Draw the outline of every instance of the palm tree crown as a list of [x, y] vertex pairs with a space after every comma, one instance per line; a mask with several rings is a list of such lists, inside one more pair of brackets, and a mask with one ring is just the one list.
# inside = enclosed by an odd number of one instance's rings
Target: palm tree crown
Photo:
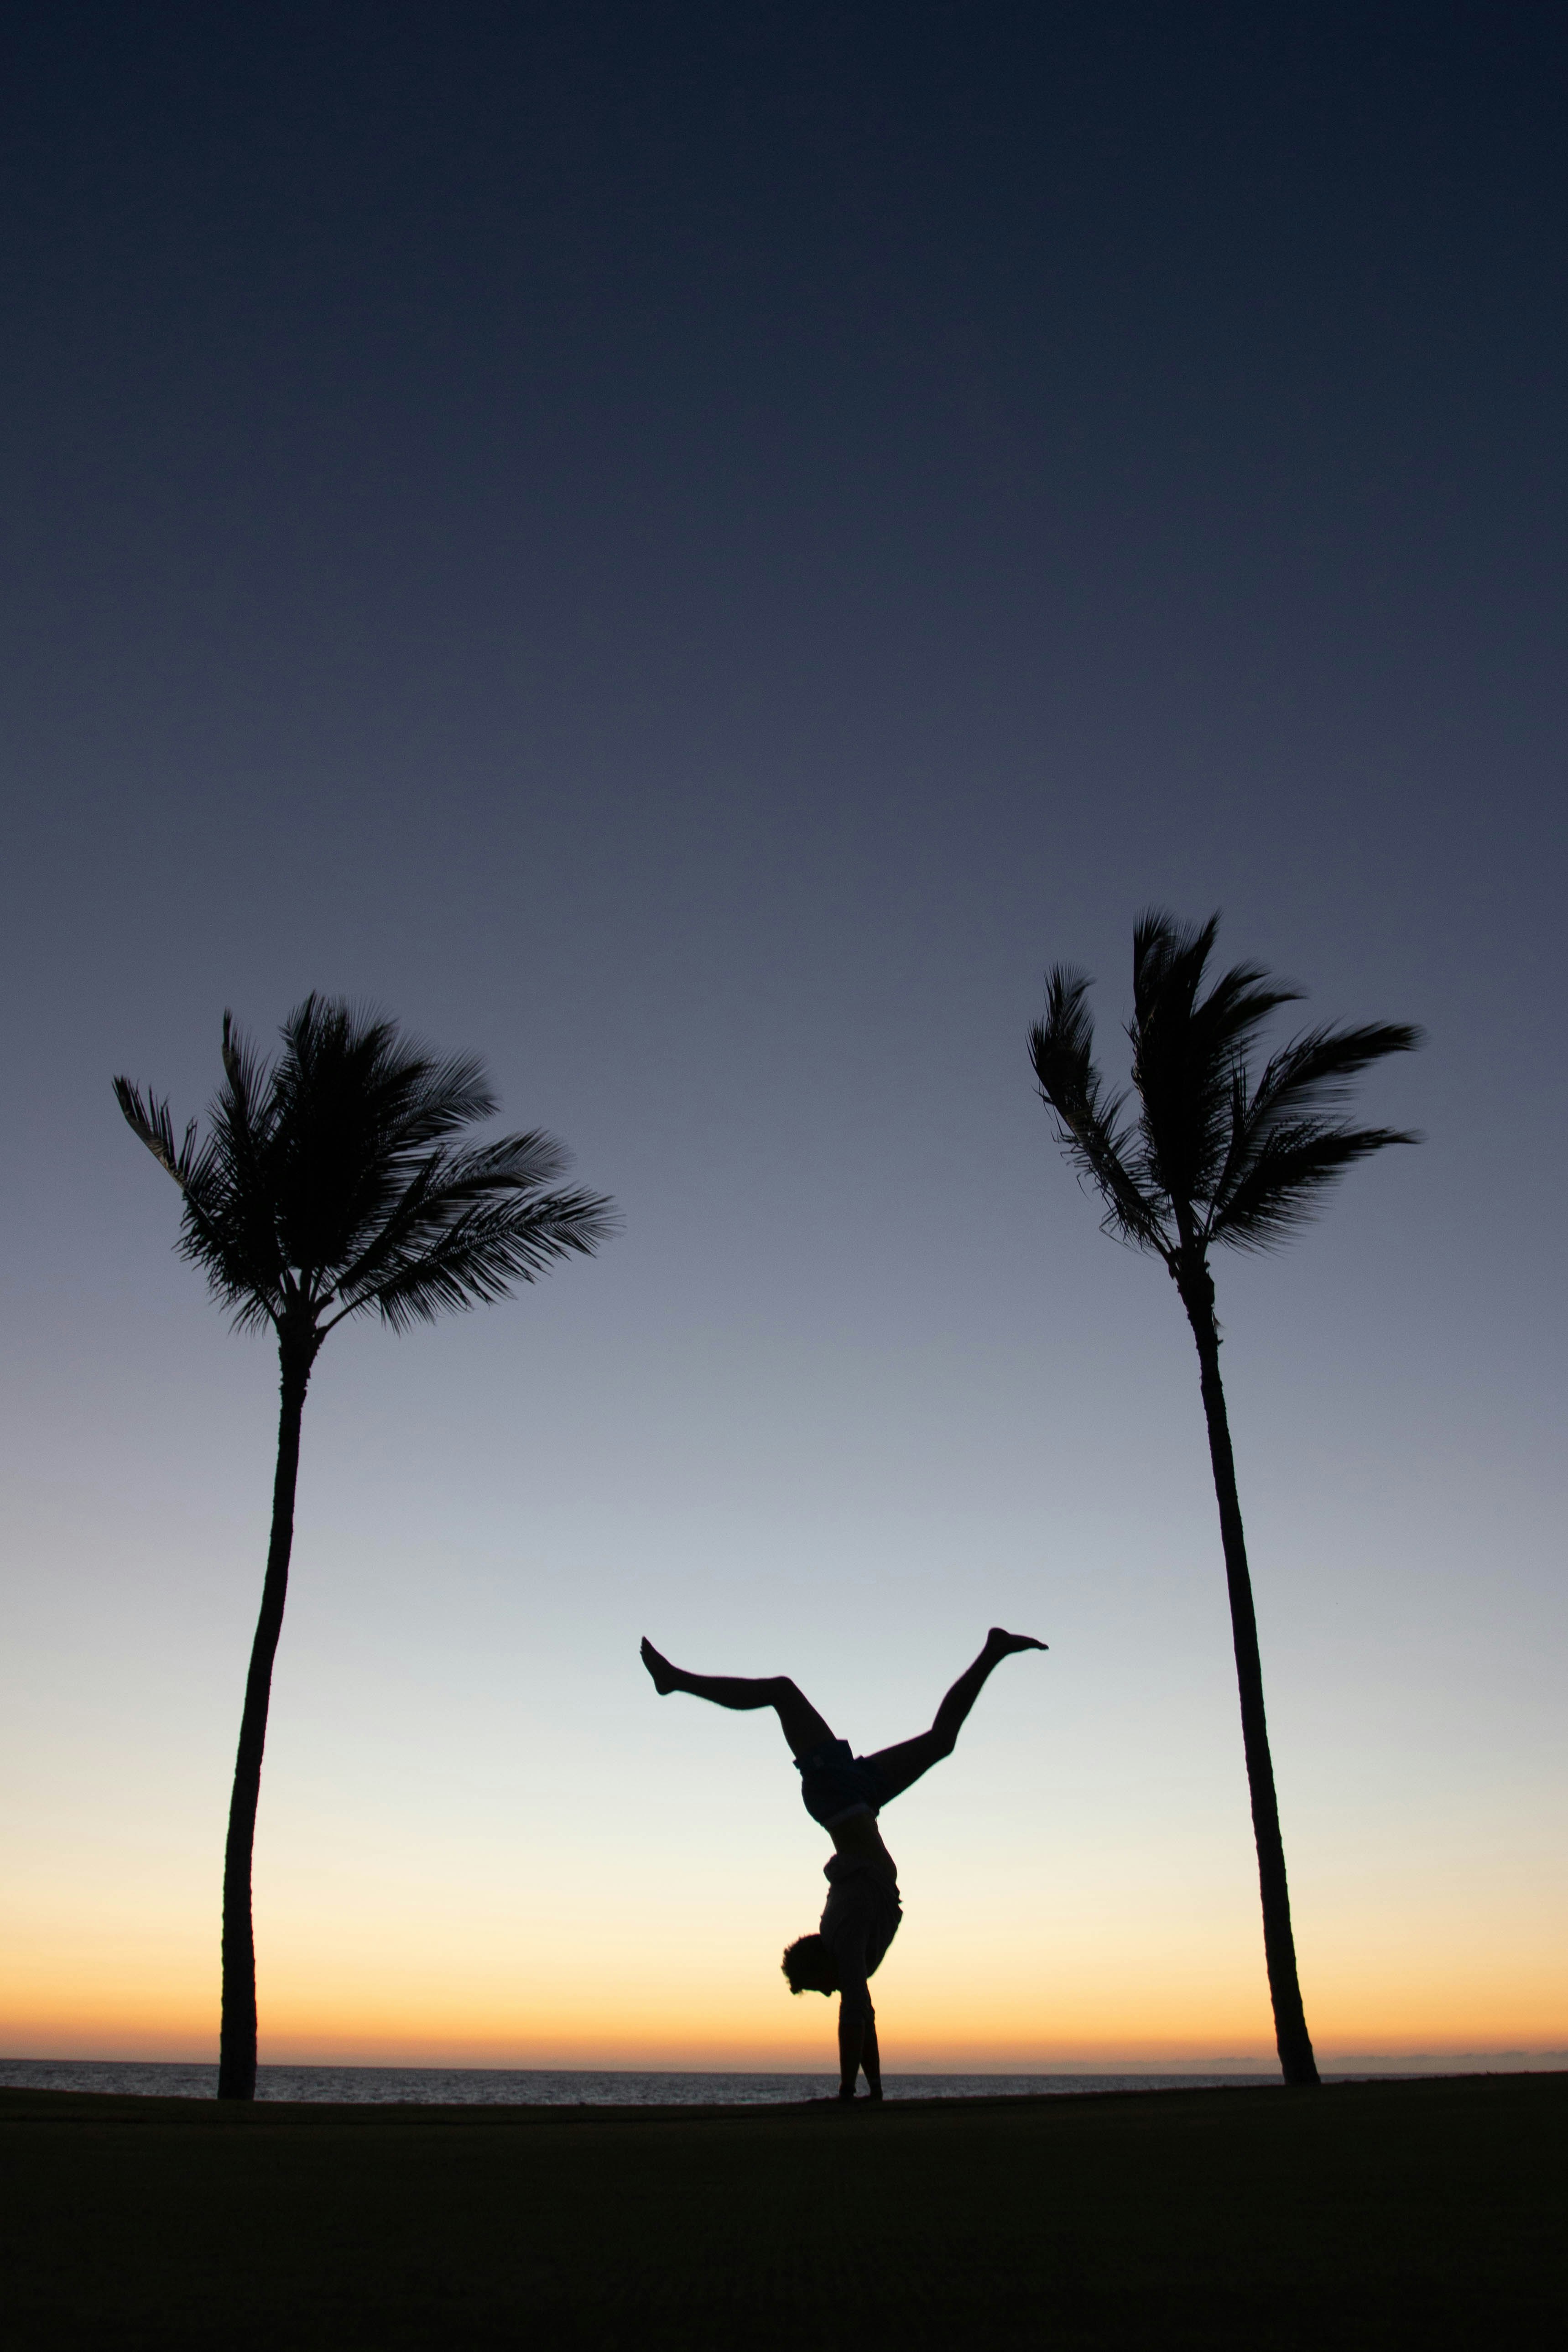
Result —
[[1040, 1092], [1058, 1119], [1058, 1139], [1105, 1201], [1104, 1230], [1163, 1257], [1174, 1275], [1184, 1261], [1200, 1265], [1216, 1244], [1254, 1251], [1278, 1245], [1314, 1213], [1322, 1194], [1347, 1168], [1388, 1145], [1420, 1140], [1413, 1132], [1349, 1126], [1334, 1114], [1357, 1074], [1387, 1055], [1416, 1048], [1422, 1033], [1407, 1024], [1307, 1029], [1271, 1057], [1254, 1081], [1248, 1061], [1268, 1017], [1302, 992], [1274, 983], [1261, 967], [1245, 962], [1230, 969], [1200, 995], [1219, 919], [1186, 926], [1160, 910], [1150, 910], [1135, 927], [1133, 953], [1134, 1012], [1128, 1027], [1138, 1110], [1130, 1116], [1126, 1093], [1107, 1096], [1092, 1061], [1093, 1022], [1085, 1001], [1090, 980], [1070, 966], [1057, 966], [1047, 974], [1046, 1018], [1030, 1030], [1031, 1058]]
[[391, 1023], [312, 994], [283, 1024], [283, 1052], [269, 1071], [224, 1015], [222, 1053], [225, 1076], [205, 1142], [192, 1122], [176, 1148], [168, 1107], [119, 1077], [114, 1087], [126, 1119], [184, 1192], [180, 1253], [199, 1267], [239, 1328], [275, 1327], [281, 1343], [314, 1353], [328, 1331], [350, 1316], [374, 1313], [395, 1328], [498, 1298], [570, 1253], [591, 1254], [615, 1229], [610, 1202], [578, 1189], [549, 1189], [566, 1165], [563, 1148], [538, 1129], [467, 1147], [452, 1139], [498, 1106], [474, 1057], [436, 1058]]

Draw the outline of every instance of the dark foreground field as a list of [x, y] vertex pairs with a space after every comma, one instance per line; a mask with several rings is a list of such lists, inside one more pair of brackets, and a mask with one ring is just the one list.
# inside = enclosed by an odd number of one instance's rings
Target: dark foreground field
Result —
[[1568, 2074], [1337, 2086], [1315, 2095], [1270, 2091], [1166, 2092], [1079, 2098], [694, 2111], [257, 2106], [16, 2091], [0, 2093], [6, 2346], [176, 2352], [180, 2347], [798, 2347], [798, 2352], [873, 2352], [894, 2347], [1561, 2347], [1567, 2342]]

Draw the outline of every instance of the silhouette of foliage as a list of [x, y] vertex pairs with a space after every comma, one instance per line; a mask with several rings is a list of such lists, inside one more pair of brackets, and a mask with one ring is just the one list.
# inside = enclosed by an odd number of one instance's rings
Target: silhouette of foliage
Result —
[[1058, 1141], [1103, 1196], [1105, 1231], [1173, 1263], [1184, 1253], [1220, 1244], [1251, 1250], [1279, 1245], [1317, 1210], [1327, 1189], [1351, 1166], [1391, 1144], [1417, 1142], [1414, 1132], [1350, 1126], [1330, 1114], [1349, 1097], [1352, 1081], [1376, 1060], [1419, 1045], [1420, 1031], [1405, 1024], [1307, 1030], [1271, 1057], [1254, 1083], [1247, 1060], [1268, 1017], [1301, 992], [1270, 984], [1258, 966], [1237, 964], [1199, 996], [1219, 919], [1188, 927], [1156, 910], [1143, 915], [1133, 934], [1134, 1014], [1128, 1026], [1137, 1113], [1129, 1117], [1127, 1092], [1108, 1097], [1093, 1063], [1093, 1022], [1085, 1001], [1090, 980], [1068, 965], [1047, 973], [1046, 1018], [1030, 1030], [1031, 1060], [1042, 1097], [1058, 1118]]
[[204, 1271], [215, 1297], [232, 1311], [237, 1328], [327, 1332], [350, 1316], [374, 1312], [395, 1329], [500, 1297], [571, 1253], [591, 1254], [615, 1229], [609, 1202], [579, 1189], [551, 1189], [566, 1166], [563, 1148], [537, 1129], [463, 1149], [451, 1139], [498, 1108], [475, 1058], [437, 1059], [404, 1037], [394, 1024], [310, 995], [283, 1024], [284, 1053], [268, 1071], [225, 1013], [222, 1049], [225, 1076], [205, 1144], [192, 1121], [176, 1150], [168, 1107], [119, 1077], [114, 1087], [127, 1120], [184, 1194], [180, 1253]]

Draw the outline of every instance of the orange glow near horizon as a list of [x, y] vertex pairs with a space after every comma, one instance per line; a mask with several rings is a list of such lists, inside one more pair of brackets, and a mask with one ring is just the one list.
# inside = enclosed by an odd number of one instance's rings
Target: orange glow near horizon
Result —
[[[440, 1970], [441, 1954], [413, 1951], [395, 1962], [340, 1949], [333, 1962], [282, 1951], [262, 1969], [262, 2063], [816, 2072], [831, 2064], [833, 2006], [808, 1996], [795, 2001], [767, 1969], [679, 1970], [661, 1953], [641, 1972], [555, 1965], [509, 1984], [502, 1971]], [[1052, 1968], [1040, 1952], [979, 1972], [966, 1991], [952, 1948], [910, 1942], [875, 1988], [889, 2070], [1016, 2071], [1274, 2064], [1260, 1955], [1174, 1953], [1134, 1965], [1104, 1952]], [[1331, 1953], [1308, 1979], [1309, 2015], [1322, 2061], [1557, 2054], [1568, 2044], [1561, 1972], [1461, 1964], [1415, 1979], [1408, 1970], [1335, 1966]], [[207, 2060], [216, 2055], [217, 1991], [213, 1957], [186, 1948], [98, 1948], [10, 1969], [0, 1996], [0, 2056]]]

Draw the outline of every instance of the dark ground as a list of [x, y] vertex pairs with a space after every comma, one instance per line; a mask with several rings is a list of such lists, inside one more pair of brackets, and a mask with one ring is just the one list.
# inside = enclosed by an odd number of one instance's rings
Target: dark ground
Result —
[[0, 2091], [0, 2220], [6, 2346], [176, 2352], [181, 2347], [787, 2347], [832, 2352], [930, 2347], [1560, 2347], [1568, 2343], [1568, 2074], [1332, 2086], [1317, 2095], [1235, 2090], [741, 2110], [308, 2107]]

